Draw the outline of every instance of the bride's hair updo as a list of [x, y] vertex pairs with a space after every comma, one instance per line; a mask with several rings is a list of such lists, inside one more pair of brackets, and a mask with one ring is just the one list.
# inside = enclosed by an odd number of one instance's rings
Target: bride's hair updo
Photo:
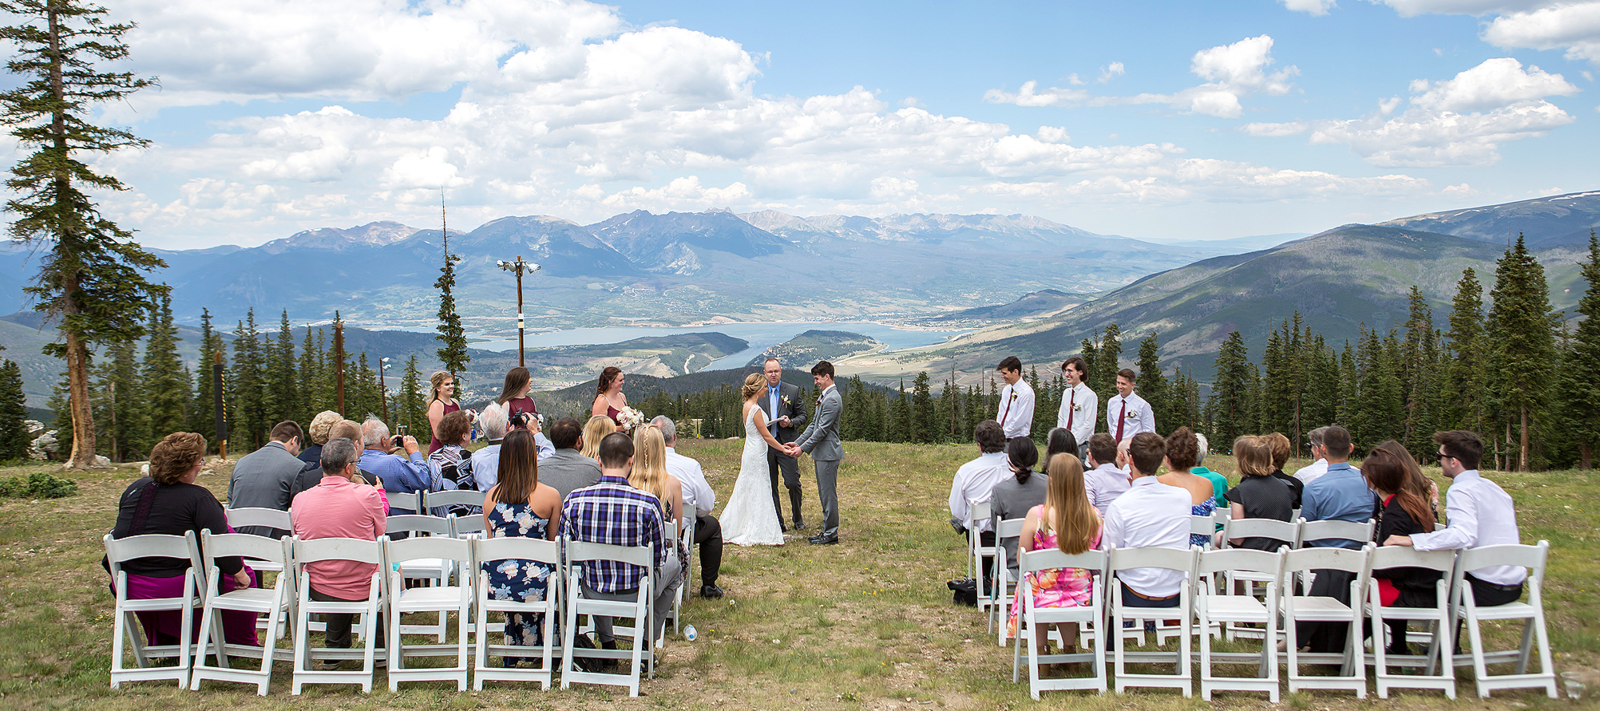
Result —
[[761, 391], [765, 380], [764, 376], [760, 373], [752, 373], [747, 376], [741, 389], [741, 395], [742, 399], [748, 399]]

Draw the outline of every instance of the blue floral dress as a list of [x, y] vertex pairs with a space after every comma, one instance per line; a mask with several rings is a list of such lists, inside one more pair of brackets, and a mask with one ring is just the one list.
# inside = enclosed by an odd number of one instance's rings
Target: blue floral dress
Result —
[[[482, 566], [489, 576], [489, 596], [496, 600], [539, 601], [545, 600], [552, 571], [547, 565], [535, 561], [516, 559], [486, 561]], [[527, 503], [511, 504], [497, 503], [488, 514], [489, 537], [524, 537], [542, 539], [547, 537], [549, 520], [535, 515]], [[543, 614], [507, 613], [505, 627], [506, 644], [516, 646], [539, 646], [543, 644]]]
[[[1191, 505], [1191, 514], [1194, 516], [1212, 516], [1217, 507], [1214, 499], [1208, 498], [1203, 503]], [[1204, 548], [1209, 547], [1213, 541], [1211, 535], [1191, 534], [1190, 539], [1191, 545], [1198, 545]]]

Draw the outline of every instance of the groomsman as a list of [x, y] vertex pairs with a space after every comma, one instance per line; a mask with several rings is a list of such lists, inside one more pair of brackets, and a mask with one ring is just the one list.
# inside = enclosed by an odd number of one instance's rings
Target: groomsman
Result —
[[996, 421], [1001, 424], [1007, 439], [1030, 436], [1035, 404], [1035, 395], [1031, 387], [1022, 378], [1022, 365], [1016, 356], [1008, 356], [996, 367], [1003, 379], [1007, 384], [1000, 393], [1001, 399], [997, 411]]
[[1068, 386], [1063, 392], [1056, 426], [1070, 431], [1079, 445], [1079, 459], [1084, 462], [1098, 414], [1098, 399], [1096, 393], [1083, 382], [1088, 372], [1086, 363], [1082, 357], [1075, 356], [1066, 360], [1061, 367]]
[[[806, 424], [807, 419], [798, 386], [781, 382], [782, 368], [777, 358], [770, 358], [765, 361], [763, 373], [767, 382], [766, 396], [759, 402], [766, 415], [769, 430], [780, 444], [788, 444], [797, 438], [798, 429]], [[780, 472], [783, 486], [788, 490], [794, 530], [802, 530], [806, 527], [801, 512], [802, 490], [800, 484], [797, 459], [781, 449], [768, 448], [767, 456], [773, 503], [780, 525], [787, 531], [779, 492]]]
[[1119, 394], [1109, 400], [1107, 410], [1107, 420], [1108, 430], [1119, 443], [1141, 432], [1156, 433], [1156, 425], [1151, 407], [1145, 400], [1134, 392], [1136, 376], [1135, 372], [1129, 369], [1123, 369], [1117, 374], [1116, 385]]

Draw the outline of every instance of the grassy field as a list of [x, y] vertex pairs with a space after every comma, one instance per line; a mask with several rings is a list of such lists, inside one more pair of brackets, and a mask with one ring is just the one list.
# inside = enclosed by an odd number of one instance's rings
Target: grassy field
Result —
[[[481, 692], [455, 693], [453, 685], [420, 683], [390, 694], [382, 677], [367, 697], [354, 687], [312, 687], [299, 699], [289, 696], [289, 665], [280, 663], [272, 694], [264, 699], [237, 685], [212, 684], [196, 695], [154, 682], [108, 689], [112, 601], [100, 566], [100, 537], [112, 527], [116, 498], [138, 472], [128, 467], [73, 475], [82, 487], [77, 497], [39, 501], [4, 500], [0, 509], [0, 703], [2, 708], [146, 708], [167, 704], [207, 708], [716, 708], [1014, 708], [1051, 707], [1180, 709], [1204, 706], [1167, 691], [1096, 697], [1059, 691], [1033, 703], [1025, 686], [1010, 683], [1011, 651], [996, 646], [980, 612], [952, 605], [943, 581], [962, 576], [964, 547], [946, 523], [949, 480], [956, 466], [975, 455], [970, 445], [931, 447], [852, 443], [840, 475], [841, 545], [815, 548], [796, 538], [781, 548], [727, 549], [720, 581], [728, 596], [720, 600], [693, 599], [684, 609], [685, 621], [698, 627], [699, 641], [669, 640], [656, 676], [637, 700], [597, 686], [540, 692], [536, 685], [493, 685]], [[1546, 601], [1558, 670], [1594, 670], [1600, 660], [1600, 576], [1596, 478], [1589, 472], [1547, 472], [1521, 475], [1490, 474], [1516, 498], [1524, 542], [1548, 539], [1553, 546]], [[1348, 694], [1326, 692], [1285, 696], [1290, 708], [1572, 708], [1574, 704], [1532, 692], [1500, 692], [1487, 704], [1476, 701], [1468, 671], [1455, 704], [1436, 693], [1404, 694], [1390, 702], [1356, 701]], [[741, 445], [738, 441], [688, 442], [679, 450], [702, 461], [721, 503], [731, 494]], [[1211, 706], [1256, 708], [1266, 704], [1262, 694], [1225, 693]], [[222, 496], [227, 486], [226, 467], [200, 481]], [[806, 483], [807, 520], [819, 520], [813, 483]], [[1206, 464], [1233, 477], [1232, 461], [1216, 456]], [[0, 470], [7, 477], [39, 468]]]

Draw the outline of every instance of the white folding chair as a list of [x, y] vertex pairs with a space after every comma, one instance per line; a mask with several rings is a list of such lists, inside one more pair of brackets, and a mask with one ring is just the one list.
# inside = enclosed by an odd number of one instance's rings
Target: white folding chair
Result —
[[[448, 518], [425, 515], [394, 515], [387, 517], [385, 532], [392, 537], [399, 532], [412, 537], [423, 533], [430, 537], [453, 537], [452, 523]], [[425, 580], [429, 586], [438, 587], [447, 585], [454, 568], [452, 561], [444, 558], [417, 558], [407, 560], [400, 568], [404, 578], [412, 580]], [[438, 622], [432, 625], [422, 624], [402, 625], [402, 631], [407, 634], [434, 634], [438, 643], [443, 644], [448, 637], [448, 627], [447, 616], [450, 605], [438, 610]]]
[[450, 535], [453, 537], [466, 539], [482, 537], [486, 526], [483, 515], [457, 516], [452, 514], [446, 518], [450, 522], [451, 530]]
[[[554, 541], [522, 537], [482, 538], [471, 540], [477, 591], [475, 632], [477, 639], [474, 670], [474, 690], [482, 690], [485, 681], [537, 681], [548, 691], [553, 680], [553, 658], [562, 649], [556, 636], [556, 619], [561, 614], [564, 582], [560, 570], [560, 546]], [[542, 663], [538, 669], [488, 667], [488, 657], [522, 657], [531, 650], [526, 646], [490, 645], [489, 612], [543, 615], [542, 646], [537, 647]], [[491, 598], [488, 573], [483, 566], [504, 560], [521, 560], [542, 563], [550, 569], [545, 598], [541, 600], [497, 600]]]
[[[1308, 521], [1297, 517], [1296, 522], [1299, 527], [1299, 544], [1296, 548], [1307, 547], [1307, 544], [1319, 541], [1336, 539], [1354, 541], [1363, 544], [1373, 539], [1376, 523], [1374, 519], [1369, 519], [1363, 522], [1353, 522], [1334, 520]], [[1302, 571], [1297, 578], [1302, 589], [1309, 589], [1316, 576], [1309, 571]], [[1289, 594], [1286, 589], [1282, 594]]]
[[1009, 617], [1016, 581], [1012, 579], [1008, 566], [1010, 562], [1004, 543], [1007, 539], [1019, 539], [1026, 518], [1004, 519], [996, 525], [996, 545], [992, 579], [990, 617], [989, 622], [991, 631], [997, 631], [997, 645], [1003, 647], [1007, 637]]
[[386, 492], [385, 495], [388, 501], [391, 511], [396, 510], [409, 511], [415, 514], [423, 513], [422, 504], [422, 495], [418, 492]]
[[[204, 583], [203, 571], [193, 532], [187, 532], [182, 536], [157, 534], [137, 535], [115, 540], [109, 533], [102, 538], [115, 588], [115, 600], [110, 677], [110, 687], [117, 690], [123, 682], [161, 680], [176, 680], [181, 689], [188, 685], [192, 661], [191, 650], [193, 612], [200, 603], [199, 590]], [[124, 563], [141, 558], [168, 558], [188, 561], [190, 566], [185, 572], [180, 594], [175, 597], [136, 599], [128, 597], [128, 574], [122, 567]], [[175, 645], [148, 645], [145, 641], [136, 613], [176, 611], [182, 615], [180, 638]], [[131, 645], [137, 669], [126, 669], [123, 662], [124, 639]], [[173, 666], [151, 667], [151, 659], [174, 659]]]
[[697, 524], [697, 518], [695, 510], [690, 510], [684, 515], [685, 527], [683, 535], [685, 546], [686, 556], [683, 562], [683, 569], [684, 583], [681, 587], [679, 594], [681, 599], [686, 601], [692, 596], [693, 588], [691, 581], [695, 580], [693, 572], [693, 567], [696, 551], [695, 536]]
[[[563, 633], [564, 662], [561, 687], [566, 690], [574, 682], [628, 687], [632, 697], [637, 697], [641, 674], [646, 665], [653, 680], [654, 648], [646, 649], [653, 628], [654, 552], [650, 546], [628, 547], [567, 540], [565, 562], [567, 585], [566, 612]], [[644, 572], [633, 600], [618, 601], [594, 599], [584, 595], [581, 580], [581, 565], [590, 561], [611, 561], [643, 567]], [[579, 615], [631, 618], [634, 623], [631, 629], [615, 628], [616, 637], [632, 636], [632, 650], [576, 649], [573, 644]], [[630, 672], [617, 674], [580, 671], [576, 665], [576, 656], [588, 658], [631, 660]]]
[[[685, 571], [685, 584], [678, 587], [674, 595], [673, 603], [668, 614], [671, 618], [674, 634], [680, 634], [680, 618], [681, 606], [684, 600], [684, 591], [687, 586], [688, 577]], [[665, 527], [665, 546], [676, 555], [678, 539], [678, 531], [674, 521], [664, 519]], [[663, 637], [666, 631], [663, 627]], [[665, 640], [656, 640], [661, 643]]]
[[[1231, 540], [1257, 537], [1273, 539], [1292, 549], [1299, 547], [1299, 522], [1257, 518], [1243, 518], [1227, 520], [1222, 532], [1221, 549], [1234, 549]], [[1278, 582], [1276, 570], [1270, 573], [1251, 571], [1223, 570], [1222, 577], [1230, 592], [1237, 584], [1242, 583], [1246, 594], [1254, 595], [1255, 585]], [[1234, 623], [1227, 623], [1224, 628], [1226, 638], [1230, 641], [1240, 638], [1256, 639], [1261, 635], [1260, 629], [1241, 627]]]
[[[1022, 593], [1022, 607], [1018, 612], [1018, 632], [1014, 639], [1013, 670], [1013, 684], [1018, 681], [1023, 643], [1029, 646], [1028, 659], [1031, 698], [1038, 700], [1043, 690], [1093, 689], [1103, 694], [1107, 687], [1105, 652], [1106, 643], [1103, 588], [1106, 557], [1105, 552], [1092, 550], [1076, 555], [1069, 555], [1055, 548], [1020, 553], [1018, 586]], [[1091, 581], [1091, 605], [1082, 607], [1036, 607], [1030, 573], [1061, 568], [1080, 568], [1096, 572]], [[1040, 655], [1034, 639], [1047, 639], [1053, 624], [1078, 623], [1081, 637], [1087, 637], [1093, 651], [1072, 654]], [[1041, 679], [1038, 665], [1086, 661], [1092, 664], [1095, 676], [1083, 678]]]
[[992, 517], [990, 501], [969, 501], [969, 509], [966, 524], [969, 539], [968, 554], [968, 576], [974, 580], [978, 590], [977, 605], [980, 610], [987, 611], [992, 602], [991, 595], [983, 594], [983, 557], [995, 555], [995, 546], [983, 546], [981, 540], [981, 532], [977, 529], [981, 522], [990, 521]]
[[[379, 541], [347, 538], [328, 538], [307, 540], [292, 538], [291, 560], [297, 575], [296, 586], [298, 595], [295, 624], [295, 646], [292, 694], [299, 695], [306, 683], [359, 684], [365, 694], [371, 690], [377, 657], [376, 634], [380, 624], [379, 616], [385, 605], [382, 593], [382, 553]], [[378, 568], [371, 574], [368, 599], [360, 601], [325, 602], [312, 600], [308, 564], [322, 561], [347, 561], [372, 565]], [[362, 649], [310, 648], [307, 620], [311, 614], [355, 614], [363, 616], [360, 631], [363, 642]], [[343, 660], [362, 659], [362, 670], [352, 671], [311, 669], [309, 665], [315, 659]]]
[[485, 497], [485, 492], [466, 490], [443, 490], [427, 492], [423, 495], [424, 505], [429, 509], [459, 505], [481, 507]]
[[[458, 691], [466, 691], [469, 663], [469, 624], [472, 600], [472, 577], [464, 575], [457, 586], [405, 587], [405, 564], [410, 561], [447, 561], [460, 565], [464, 571], [472, 560], [470, 544], [466, 541], [445, 536], [413, 537], [397, 541], [381, 538], [387, 577], [387, 586], [384, 593], [389, 605], [387, 645], [388, 678], [391, 691], [398, 691], [398, 683], [420, 681], [455, 681]], [[401, 617], [407, 613], [438, 613], [441, 627], [447, 624], [448, 611], [457, 613], [457, 644], [404, 645]], [[455, 656], [457, 661], [454, 667], [406, 668], [407, 655], [415, 657]]]
[[1191, 536], [1199, 535], [1205, 537], [1207, 542], [1202, 549], [1209, 550], [1214, 548], [1213, 541], [1217, 528], [1218, 523], [1213, 516], [1196, 516], [1192, 515], [1190, 518], [1191, 522], [1190, 531]]
[[[1377, 578], [1369, 579], [1366, 611], [1371, 620], [1374, 662], [1377, 692], [1380, 699], [1387, 699], [1390, 688], [1435, 689], [1442, 690], [1450, 700], [1456, 697], [1454, 671], [1451, 656], [1453, 627], [1450, 612], [1449, 588], [1455, 561], [1455, 551], [1419, 552], [1410, 547], [1391, 546], [1375, 548], [1370, 568], [1374, 571], [1396, 568], [1417, 568], [1437, 571], [1443, 574], [1436, 584], [1436, 605], [1432, 607], [1386, 607], [1381, 604], [1380, 589]], [[1387, 654], [1385, 639], [1388, 632], [1386, 622], [1392, 620], [1419, 621], [1428, 623], [1432, 632], [1427, 652], [1423, 655], [1392, 656]], [[1419, 675], [1390, 672], [1390, 666], [1424, 667], [1424, 673]]]
[[[1541, 539], [1536, 545], [1499, 545], [1459, 551], [1452, 583], [1456, 615], [1465, 622], [1470, 648], [1470, 660], [1475, 672], [1478, 695], [1486, 699], [1494, 689], [1543, 688], [1551, 699], [1557, 695], [1542, 602], [1542, 583], [1550, 544]], [[1530, 572], [1526, 580], [1528, 602], [1515, 602], [1489, 607], [1479, 607], [1465, 573], [1494, 566], [1523, 566]], [[1486, 652], [1479, 623], [1499, 620], [1521, 620], [1525, 623], [1519, 649], [1500, 652]], [[1516, 663], [1515, 674], [1489, 675], [1487, 664]], [[1539, 673], [1527, 673], [1535, 639], [1538, 645]], [[1458, 657], [1456, 664], [1465, 661]]]
[[[1179, 650], [1175, 652], [1150, 651], [1144, 652], [1127, 652], [1128, 638], [1119, 639], [1114, 653], [1116, 691], [1121, 694], [1128, 687], [1178, 688], [1186, 698], [1192, 696], [1191, 649], [1192, 588], [1200, 549], [1196, 546], [1183, 550], [1161, 547], [1113, 549], [1109, 552], [1108, 570], [1111, 576], [1106, 583], [1111, 589], [1112, 631], [1121, 630], [1125, 619], [1132, 620], [1135, 627], [1142, 627], [1144, 620], [1158, 621], [1177, 618]], [[1120, 572], [1138, 568], [1155, 568], [1181, 572], [1186, 576], [1180, 587], [1177, 608], [1141, 608], [1126, 606], [1120, 583], [1115, 576]], [[1128, 661], [1175, 665], [1174, 674], [1132, 674], [1125, 669]]]
[[[292, 661], [293, 649], [277, 649], [276, 642], [284, 633], [293, 614], [294, 576], [280, 573], [272, 588], [244, 588], [218, 594], [216, 582], [202, 588], [203, 607], [199, 641], [196, 649], [190, 686], [191, 690], [198, 690], [205, 679], [257, 685], [257, 695], [267, 696], [274, 660]], [[205, 562], [206, 580], [219, 581], [223, 575], [215, 561], [221, 557], [239, 556], [250, 559], [247, 563], [253, 568], [260, 562], [269, 563], [282, 570], [289, 562], [288, 538], [277, 540], [246, 534], [213, 534], [203, 530], [201, 542]], [[222, 615], [225, 610], [265, 615], [266, 622], [260, 646], [226, 644]], [[261, 659], [260, 669], [234, 670], [229, 661], [230, 655]], [[216, 654], [216, 666], [205, 664], [208, 653]]]
[[[225, 509], [225, 515], [228, 525], [236, 531], [244, 527], [266, 527], [288, 531], [293, 529], [289, 512], [263, 507], [241, 507]], [[258, 572], [262, 569], [257, 568]]]
[[[1204, 630], [1213, 625], [1255, 624], [1263, 642], [1261, 653], [1233, 652], [1229, 653], [1213, 652], [1211, 634], [1199, 634], [1200, 656], [1200, 689], [1202, 698], [1210, 702], [1212, 692], [1220, 690], [1266, 691], [1272, 704], [1279, 701], [1279, 680], [1277, 658], [1277, 613], [1283, 555], [1251, 549], [1232, 548], [1204, 552], [1200, 555], [1196, 577], [1200, 580], [1213, 579], [1221, 573], [1249, 574], [1265, 579], [1265, 601], [1258, 600], [1251, 594], [1236, 595], [1232, 584], [1225, 585], [1219, 593], [1214, 585], [1195, 583], [1195, 609], [1199, 629]], [[1258, 664], [1258, 675], [1253, 678], [1217, 676], [1214, 671], [1215, 663]]]
[[[1366, 682], [1363, 655], [1362, 594], [1369, 578], [1372, 543], [1359, 550], [1330, 547], [1305, 548], [1287, 551], [1285, 555], [1281, 598], [1283, 602], [1283, 621], [1287, 645], [1288, 685], [1291, 693], [1304, 689], [1334, 689], [1353, 690], [1358, 698], [1366, 697]], [[1299, 622], [1349, 622], [1345, 653], [1301, 653], [1296, 627]], [[1355, 575], [1350, 584], [1350, 605], [1345, 605], [1333, 597], [1302, 595], [1292, 589], [1294, 576], [1314, 570], [1344, 571]], [[1298, 665], [1304, 663], [1342, 664], [1342, 676], [1302, 676]]]

